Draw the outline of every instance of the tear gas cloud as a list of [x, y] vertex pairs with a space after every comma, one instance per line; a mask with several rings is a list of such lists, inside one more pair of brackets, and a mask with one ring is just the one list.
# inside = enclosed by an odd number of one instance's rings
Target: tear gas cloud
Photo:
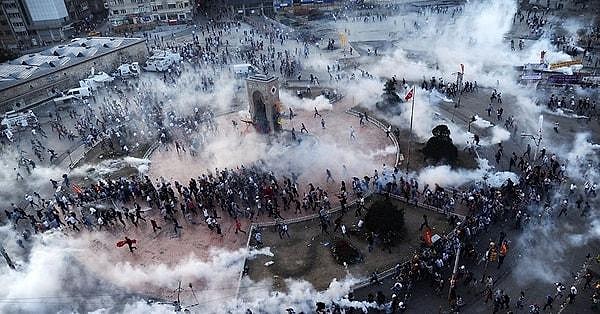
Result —
[[308, 98], [302, 99], [296, 96], [291, 94], [287, 91], [283, 90], [284, 91], [280, 91], [280, 98], [281, 102], [287, 106], [295, 110], [297, 109], [309, 111], [313, 111], [315, 107], [318, 111], [326, 110], [332, 110], [332, 105], [326, 97], [322, 95], [317, 96], [315, 99]]
[[[538, 216], [531, 218], [537, 222], [529, 225], [517, 240], [519, 247], [526, 247], [519, 259], [514, 276], [524, 284], [542, 281], [546, 283], [563, 282], [568, 279], [574, 269], [563, 263], [565, 252], [572, 248], [580, 248], [592, 243], [600, 241], [600, 216], [598, 211], [592, 210], [584, 223], [576, 225], [567, 224], [560, 228], [547, 215], [541, 208], [531, 208]], [[591, 142], [591, 135], [587, 133], [580, 133], [574, 135], [574, 140], [566, 145], [553, 145], [553, 151], [564, 158], [567, 174], [577, 186], [577, 190], [582, 194], [585, 183], [592, 184], [600, 182], [599, 155], [600, 145]], [[562, 200], [566, 198], [567, 191], [558, 191], [553, 196], [550, 204], [553, 209], [555, 215]], [[572, 208], [568, 211], [574, 211], [577, 216], [576, 208]], [[553, 258], [539, 258], [543, 256]]]
[[[465, 65], [464, 81], [478, 81], [479, 86], [486, 86], [509, 92], [516, 97], [515, 103], [523, 114], [518, 116], [518, 123], [524, 131], [534, 131], [540, 108], [535, 105], [535, 92], [516, 83], [516, 74], [512, 67], [528, 63], [539, 63], [540, 50], [547, 51], [546, 58], [548, 62], [571, 60], [571, 57], [555, 48], [546, 37], [532, 43], [528, 42], [524, 50], [515, 52], [510, 50], [508, 41], [505, 37], [512, 26], [512, 18], [517, 9], [517, 1], [473, 1], [464, 6], [463, 12], [452, 18], [446, 15], [421, 16], [416, 14], [406, 14], [401, 17], [410, 26], [415, 20], [419, 25], [419, 30], [414, 34], [407, 30], [397, 33], [395, 47], [388, 50], [380, 60], [364, 68], [370, 73], [380, 77], [390, 77], [395, 74], [398, 79], [404, 78], [417, 84], [432, 77], [442, 77], [445, 82], [454, 82], [461, 63]], [[370, 80], [365, 87], [354, 88], [366, 80], [359, 83], [341, 87], [345, 95], [374, 103], [381, 93], [382, 85], [377, 86], [376, 81]], [[333, 25], [340, 31], [351, 29], [350, 40], [365, 40], [360, 36], [370, 36], [371, 32], [360, 33], [360, 25], [339, 22]], [[433, 119], [424, 115], [434, 113], [420, 108], [419, 92], [417, 92], [415, 115], [420, 122]], [[416, 134], [421, 137], [425, 134], [429, 135], [429, 130], [417, 129]], [[465, 138], [461, 137], [454, 141], [460, 144], [465, 143]], [[390, 20], [390, 29], [397, 28], [394, 24]], [[399, 69], [398, 72], [390, 72], [390, 69]], [[420, 40], [414, 40], [415, 35]]]
[[454, 169], [447, 165], [432, 167], [427, 167], [421, 170], [417, 174], [417, 178], [419, 182], [428, 184], [431, 186], [437, 184], [443, 187], [459, 187], [468, 183], [485, 179], [488, 185], [494, 187], [501, 187], [509, 178], [516, 184], [519, 180], [518, 176], [514, 173], [501, 171], [502, 172], [494, 172], [488, 161], [485, 159], [478, 159], [478, 168], [474, 170], [464, 169]]
[[[196, 298], [187, 291], [181, 294], [183, 306], [197, 304], [189, 309], [197, 313], [243, 312], [247, 309], [272, 313], [279, 313], [290, 307], [298, 311], [310, 312], [314, 307], [315, 300], [329, 303], [341, 299], [359, 279], [349, 276], [341, 280], [333, 280], [328, 289], [321, 291], [315, 290], [310, 283], [299, 280], [285, 280], [290, 292], [272, 292], [270, 281], [254, 282], [245, 277], [239, 300], [235, 298], [237, 289], [237, 279], [246, 259], [258, 255], [272, 255], [269, 249], [251, 250], [241, 249], [233, 251], [214, 249], [207, 260], [202, 261], [191, 255], [172, 265], [159, 264], [145, 265], [134, 265], [124, 262], [112, 263], [101, 249], [95, 256], [89, 256], [88, 246], [94, 237], [102, 237], [102, 234], [89, 234], [77, 239], [70, 238], [58, 232], [47, 233], [33, 236], [24, 251], [12, 246], [15, 231], [7, 227], [0, 227], [0, 234], [17, 267], [17, 271], [6, 267], [0, 268], [0, 278], [5, 285], [0, 293], [0, 298], [7, 301], [0, 303], [0, 312], [21, 312], [52, 313], [64, 311], [103, 313], [165, 313], [174, 311], [172, 305], [145, 302], [140, 295], [128, 292], [142, 287], [147, 291], [155, 288], [170, 292], [179, 282], [201, 282], [195, 287]], [[340, 301], [346, 305], [364, 308], [372, 306], [368, 303]], [[80, 263], [84, 263], [86, 267], [79, 267]], [[81, 259], [82, 253], [87, 255]]]
[[[338, 177], [342, 176], [346, 178], [349, 176], [370, 174], [374, 170], [382, 166], [374, 161], [374, 157], [391, 155], [395, 153], [395, 147], [372, 151], [365, 149], [358, 150], [352, 145], [359, 145], [351, 142], [350, 138], [340, 139], [336, 142], [330, 140], [316, 139], [311, 136], [307, 136], [298, 144], [290, 142], [284, 139], [289, 134], [284, 134], [277, 140], [269, 140], [257, 133], [251, 133], [238, 138], [233, 138], [229, 136], [216, 136], [209, 139], [199, 154], [197, 159], [202, 160], [204, 169], [225, 168], [232, 168], [242, 165], [251, 165], [258, 161], [268, 170], [280, 175], [288, 176], [292, 173], [310, 178], [317, 178], [325, 175], [325, 169], [330, 169], [334, 176]], [[223, 159], [222, 156], [229, 156]]]
[[[243, 91], [243, 87], [242, 83], [235, 79], [229, 71], [225, 70], [219, 73], [210, 73], [205, 70], [195, 69], [188, 65], [183, 71], [176, 84], [170, 82], [166, 82], [156, 75], [148, 75], [141, 77], [140, 88], [149, 89], [155, 91], [156, 95], [165, 100], [166, 110], [175, 110], [178, 114], [187, 115], [192, 114], [194, 108], [206, 106], [217, 112], [229, 111], [231, 107], [236, 104], [236, 95]], [[203, 90], [203, 81], [207, 83], [210, 77], [214, 85], [207, 84], [207, 89]]]
[[[49, 178], [57, 179], [61, 177], [65, 171], [53, 166], [46, 167], [36, 164], [36, 168], [29, 167], [30, 173], [23, 167], [19, 166], [20, 155], [15, 151], [4, 151], [0, 165], [0, 184], [3, 188], [0, 192], [0, 205], [8, 207], [12, 203], [17, 204], [24, 201], [24, 194], [27, 193], [39, 192], [41, 194], [45, 194], [42, 192], [48, 192], [51, 187]], [[17, 172], [24, 177], [24, 180], [17, 180]]]

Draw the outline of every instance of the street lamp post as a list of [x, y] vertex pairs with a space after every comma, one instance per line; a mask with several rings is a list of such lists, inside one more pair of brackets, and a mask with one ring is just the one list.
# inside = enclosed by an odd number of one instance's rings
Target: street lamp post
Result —
[[529, 138], [533, 140], [535, 145], [536, 145], [536, 149], [534, 153], [534, 163], [537, 159], [537, 156], [542, 139], [542, 137], [541, 133], [538, 135], [537, 136], [532, 134], [523, 133], [522, 132], [521, 137], [524, 137]]
[[451, 121], [454, 122], [454, 119], [457, 108], [460, 107], [462, 92], [462, 84], [464, 72], [457, 72], [457, 81], [456, 83], [458, 91], [458, 97], [457, 102], [454, 106], [454, 108], [452, 116]]
[[70, 162], [69, 166], [70, 168], [73, 164], [71, 153], [70, 149], [69, 151], [68, 149], [66, 152], [68, 155]]
[[11, 269], [15, 269], [16, 268], [10, 257], [6, 251], [2, 244], [0, 244], [0, 256], [1, 254], [4, 258], [7, 264]]

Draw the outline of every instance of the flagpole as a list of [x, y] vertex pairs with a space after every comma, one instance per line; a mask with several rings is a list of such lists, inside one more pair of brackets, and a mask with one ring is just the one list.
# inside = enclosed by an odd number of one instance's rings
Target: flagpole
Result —
[[409, 170], [409, 166], [411, 154], [412, 134], [413, 130], [413, 126], [414, 106], [416, 94], [416, 89], [413, 85], [413, 89], [412, 101], [411, 110], [410, 127], [410, 131], [408, 141], [407, 161], [406, 162], [406, 173], [408, 176]]

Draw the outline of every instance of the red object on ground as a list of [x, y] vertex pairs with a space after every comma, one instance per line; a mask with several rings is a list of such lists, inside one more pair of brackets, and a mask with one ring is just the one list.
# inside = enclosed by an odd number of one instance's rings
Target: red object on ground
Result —
[[433, 245], [432, 244], [432, 230], [428, 227], [426, 227], [423, 234], [423, 239], [425, 243], [429, 246]]
[[[122, 241], [118, 241], [116, 245], [118, 246], [116, 247], [122, 247], [127, 244], [128, 241], [126, 240], [120, 240]], [[134, 239], [130, 239], [130, 243], [133, 244], [134, 244], [138, 241]]]

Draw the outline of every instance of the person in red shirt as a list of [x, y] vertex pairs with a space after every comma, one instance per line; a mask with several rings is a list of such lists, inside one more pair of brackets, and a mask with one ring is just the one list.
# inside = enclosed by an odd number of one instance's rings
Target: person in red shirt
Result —
[[125, 240], [124, 240], [117, 242], [117, 247], [121, 247], [125, 245], [125, 243], [128, 247], [131, 253], [133, 253], [133, 249], [134, 250], [138, 248], [132, 245], [137, 242], [137, 240], [128, 238], [129, 237], [125, 237]]
[[239, 233], [237, 232], [239, 231], [245, 234], [246, 234], [246, 231], [242, 230], [242, 226], [240, 221], [236, 218], [235, 221], [235, 234]]

